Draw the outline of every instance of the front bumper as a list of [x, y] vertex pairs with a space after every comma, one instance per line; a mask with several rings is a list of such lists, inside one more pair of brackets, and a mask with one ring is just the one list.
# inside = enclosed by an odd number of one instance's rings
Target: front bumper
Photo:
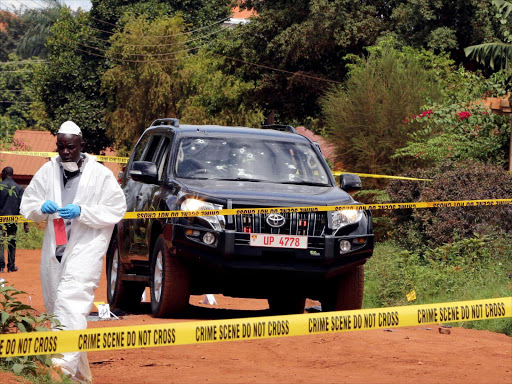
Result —
[[[249, 246], [250, 233], [243, 233], [232, 230], [226, 230], [219, 232], [209, 231], [215, 234], [217, 241], [211, 246], [206, 245], [200, 240], [205, 229], [200, 236], [194, 237], [186, 235], [187, 226], [175, 225], [172, 243], [178, 257], [187, 263], [192, 263], [209, 270], [214, 270], [218, 272], [238, 274], [253, 271], [265, 271], [302, 277], [315, 277], [320, 279], [331, 278], [356, 265], [364, 263], [373, 253], [374, 240], [372, 234], [363, 234], [339, 236], [332, 235], [316, 236], [308, 236], [308, 249], [291, 249]], [[339, 242], [343, 240], [349, 241], [352, 245], [351, 251], [340, 254]]]

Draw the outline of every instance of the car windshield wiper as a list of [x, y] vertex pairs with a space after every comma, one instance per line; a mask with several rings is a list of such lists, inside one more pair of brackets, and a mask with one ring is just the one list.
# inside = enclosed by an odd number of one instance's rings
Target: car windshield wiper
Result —
[[273, 181], [257, 179], [249, 178], [245, 178], [239, 177], [237, 178], [215, 178], [210, 180], [232, 181], [240, 181], [257, 182], [271, 182]]
[[285, 181], [287, 182], [282, 182], [279, 184], [285, 184], [300, 185], [317, 186], [321, 186], [328, 187], [331, 185], [324, 183], [315, 182], [305, 181]]

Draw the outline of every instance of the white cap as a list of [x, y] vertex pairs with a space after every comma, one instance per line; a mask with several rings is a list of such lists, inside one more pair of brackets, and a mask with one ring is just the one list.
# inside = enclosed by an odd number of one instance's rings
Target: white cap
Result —
[[56, 133], [61, 134], [69, 134], [82, 136], [82, 133], [79, 127], [74, 122], [70, 121], [66, 121], [61, 125], [59, 131]]

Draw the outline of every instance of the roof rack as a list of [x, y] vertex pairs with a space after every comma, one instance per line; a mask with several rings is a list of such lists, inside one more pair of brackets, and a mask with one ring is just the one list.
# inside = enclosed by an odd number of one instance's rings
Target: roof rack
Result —
[[174, 127], [179, 127], [179, 120], [176, 118], [162, 118], [154, 121], [151, 125], [151, 126], [166, 125], [170, 125]]
[[296, 134], [298, 133], [296, 129], [293, 127], [289, 125], [286, 125], [275, 124], [271, 125], [263, 125], [262, 124], [261, 129], [272, 129], [281, 131], [286, 132], [294, 133]]

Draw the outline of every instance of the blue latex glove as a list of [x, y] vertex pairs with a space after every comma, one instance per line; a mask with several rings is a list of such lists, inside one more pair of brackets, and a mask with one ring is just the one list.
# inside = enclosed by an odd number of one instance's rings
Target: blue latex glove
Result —
[[56, 212], [57, 212], [58, 206], [56, 203], [50, 200], [48, 200], [44, 202], [41, 208], [42, 213], [45, 214], [52, 214]]
[[75, 204], [69, 204], [65, 206], [66, 207], [56, 209], [59, 215], [59, 216], [65, 219], [73, 219], [79, 217], [81, 212], [80, 206], [79, 206]]

